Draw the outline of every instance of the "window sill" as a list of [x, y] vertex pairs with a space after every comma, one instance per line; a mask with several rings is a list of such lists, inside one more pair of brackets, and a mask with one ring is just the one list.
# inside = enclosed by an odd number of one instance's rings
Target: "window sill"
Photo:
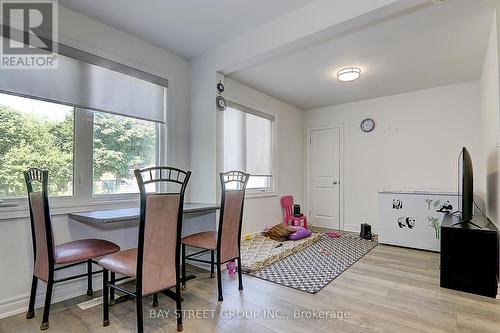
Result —
[[[130, 197], [124, 198], [115, 198], [107, 197], [100, 200], [83, 201], [58, 199], [49, 201], [51, 216], [56, 216], [67, 215], [68, 213], [89, 211], [91, 210], [127, 208], [139, 207], [139, 199]], [[4, 220], [11, 220], [16, 219], [29, 218], [29, 210], [27, 200], [23, 200], [15, 203], [10, 204], [10, 203], [0, 207], [0, 222]]]
[[3, 209], [18, 207], [19, 205], [16, 203], [0, 203], [0, 212]]
[[269, 197], [276, 197], [278, 196], [276, 192], [248, 192], [248, 190], [245, 196], [245, 199], [264, 198]]

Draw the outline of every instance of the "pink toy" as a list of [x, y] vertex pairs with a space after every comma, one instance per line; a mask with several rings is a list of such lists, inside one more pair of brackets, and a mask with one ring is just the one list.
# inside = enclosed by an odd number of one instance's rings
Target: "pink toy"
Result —
[[228, 273], [230, 276], [235, 276], [236, 274], [236, 265], [235, 261], [231, 261], [227, 263], [227, 267]]
[[306, 216], [302, 214], [301, 216], [294, 216], [293, 211], [293, 206], [294, 202], [293, 200], [293, 196], [283, 196], [281, 199], [281, 205], [284, 210], [284, 223], [291, 226], [301, 226], [305, 228], [306, 229], [308, 229], [307, 217]]
[[331, 238], [336, 238], [341, 237], [341, 234], [337, 232], [326, 232], [326, 235]]
[[308, 237], [313, 233], [309, 230], [299, 226], [300, 227], [291, 227], [297, 230], [297, 231], [289, 235], [289, 239], [292, 240], [297, 240]]
[[333, 254], [329, 251], [323, 248], [318, 252], [321, 254], [328, 257], [332, 255]]

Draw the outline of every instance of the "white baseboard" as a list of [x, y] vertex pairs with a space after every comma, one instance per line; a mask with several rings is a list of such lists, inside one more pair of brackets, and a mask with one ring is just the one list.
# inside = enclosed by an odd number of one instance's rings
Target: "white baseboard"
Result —
[[[56, 303], [80, 296], [85, 295], [87, 291], [87, 283], [86, 278], [78, 279], [78, 280], [55, 284], [53, 288], [52, 304]], [[29, 293], [27, 293], [0, 301], [0, 319], [22, 313], [27, 311], [29, 300]], [[35, 308], [43, 307], [44, 303], [46, 286], [45, 282], [39, 280], [38, 285], [35, 303]], [[93, 277], [93, 290], [97, 291], [102, 289], [102, 279], [101, 274]], [[189, 264], [206, 270], [210, 270], [210, 264], [200, 263], [191, 261]], [[210, 260], [209, 253], [199, 256], [205, 260]], [[221, 269], [225, 271], [225, 265], [222, 265]], [[194, 251], [187, 250], [188, 254], [194, 252]], [[119, 283], [127, 282], [125, 281], [120, 281]], [[249, 235], [255, 235], [257, 233]]]
[[[86, 278], [83, 278], [76, 281], [70, 281], [53, 285], [52, 304], [83, 295], [85, 295], [87, 291], [87, 287]], [[28, 307], [29, 299], [29, 293], [0, 301], [0, 319], [21, 313], [26, 312]], [[43, 281], [39, 280], [35, 302], [35, 308], [43, 307], [45, 296], [46, 285]], [[101, 275], [97, 277], [94, 277], [93, 284], [93, 290], [97, 291], [102, 289], [102, 280]]]

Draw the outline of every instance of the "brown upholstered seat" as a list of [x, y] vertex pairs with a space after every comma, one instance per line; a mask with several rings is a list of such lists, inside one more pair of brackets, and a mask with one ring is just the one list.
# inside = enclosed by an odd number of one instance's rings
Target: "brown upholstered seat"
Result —
[[182, 244], [195, 247], [200, 248], [211, 250], [215, 250], [217, 247], [217, 231], [205, 231], [207, 232], [202, 232], [190, 235], [183, 238], [181, 242]]
[[137, 261], [137, 248], [134, 248], [121, 251], [107, 256], [98, 261], [99, 265], [108, 270], [114, 272], [128, 276], [132, 277], [136, 277]]
[[119, 246], [106, 240], [96, 239], [83, 239], [60, 244], [55, 247], [54, 258], [56, 264], [67, 264], [79, 262], [117, 252], [120, 250]]
[[[34, 310], [38, 279], [45, 281], [47, 285], [42, 322], [40, 327], [43, 331], [49, 327], [49, 316], [53, 287], [55, 283], [81, 278], [86, 275], [87, 279], [87, 295], [91, 297], [93, 293], [92, 282], [92, 276], [101, 272], [93, 270], [94, 258], [101, 257], [119, 251], [119, 246], [107, 240], [93, 239], [83, 239], [55, 245], [52, 228], [48, 196], [48, 186], [49, 172], [45, 169], [31, 168], [24, 173], [27, 188], [34, 257], [34, 264], [30, 297], [28, 306], [27, 319], [33, 319], [35, 314]], [[79, 264], [87, 264], [87, 274], [79, 274], [59, 279], [55, 279], [55, 271], [72, 267]], [[34, 190], [34, 183], [36, 189], [41, 186], [41, 190]], [[55, 268], [56, 264], [61, 266]]]
[[[225, 173], [220, 174], [222, 192], [221, 207], [219, 222], [218, 231], [209, 231], [192, 234], [183, 238], [181, 241], [182, 272], [183, 288], [186, 289], [186, 260], [193, 260], [199, 262], [209, 263], [211, 266], [211, 272], [210, 277], [214, 277], [214, 266], [217, 266], [218, 296], [219, 301], [223, 300], [222, 292], [221, 269], [221, 265], [229, 261], [237, 259], [241, 268], [240, 244], [242, 219], [246, 186], [250, 175], [240, 171], [230, 171]], [[203, 250], [186, 256], [186, 246], [198, 248]], [[193, 257], [201, 255], [209, 251], [212, 259], [208, 261], [202, 259]], [[239, 290], [243, 289], [241, 273], [241, 269], [238, 270], [239, 286]], [[215, 251], [217, 254], [217, 259], [215, 262]]]
[[[153, 299], [153, 307], [158, 306], [158, 294], [162, 292], [176, 301], [175, 314], [177, 322], [177, 331], [183, 331], [182, 321], [181, 302], [180, 252], [184, 196], [191, 172], [167, 166], [158, 166], [134, 170], [140, 193], [140, 213], [137, 248], [130, 249], [106, 256], [97, 262], [103, 267], [103, 326], [110, 326], [109, 309], [109, 298], [113, 299], [112, 291], [117, 290], [135, 299], [138, 333], [144, 332], [143, 303], [143, 298], [152, 295]], [[132, 290], [116, 285], [115, 272], [135, 279], [135, 288]], [[107, 277], [111, 272], [111, 282]], [[175, 286], [175, 292], [169, 290]]]

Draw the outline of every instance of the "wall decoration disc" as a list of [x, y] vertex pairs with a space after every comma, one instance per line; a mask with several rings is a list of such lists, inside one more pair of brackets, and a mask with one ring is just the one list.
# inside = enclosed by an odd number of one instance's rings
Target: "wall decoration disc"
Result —
[[222, 94], [223, 93], [225, 88], [224, 87], [223, 83], [221, 82], [220, 81], [217, 85], [217, 89], [220, 94]]
[[217, 108], [221, 111], [224, 111], [227, 107], [227, 103], [224, 97], [221, 96], [217, 96], [216, 101]]

